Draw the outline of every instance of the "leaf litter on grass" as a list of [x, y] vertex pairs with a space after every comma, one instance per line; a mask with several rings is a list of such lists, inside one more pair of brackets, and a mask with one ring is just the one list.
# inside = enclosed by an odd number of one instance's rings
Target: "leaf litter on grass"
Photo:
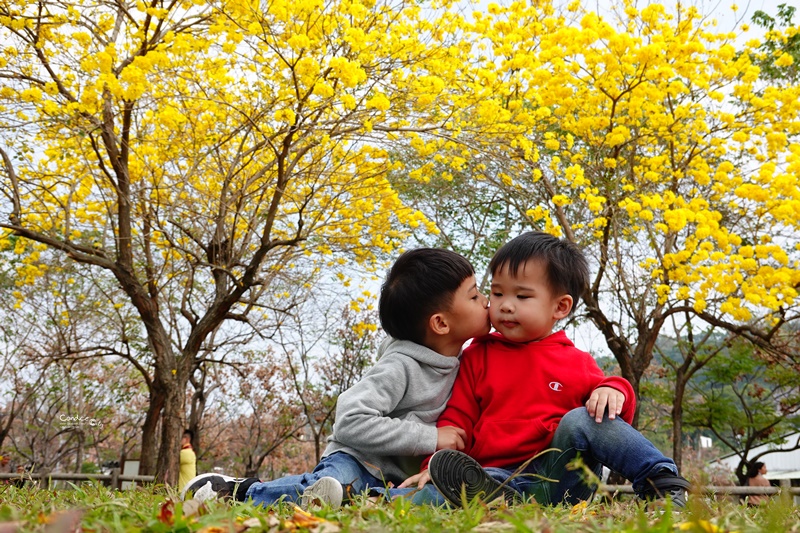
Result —
[[340, 509], [324, 509], [310, 513], [286, 502], [267, 509], [251, 504], [236, 504], [215, 500], [207, 502], [180, 501], [172, 490], [159, 486], [151, 486], [123, 492], [110, 490], [106, 487], [81, 484], [68, 490], [47, 490], [35, 488], [13, 491], [0, 491], [0, 533], [142, 532], [159, 533], [283, 532], [336, 533], [343, 531], [404, 533], [414, 531], [500, 533], [508, 531], [561, 533], [566, 532], [597, 533], [681, 533], [685, 531], [703, 533], [800, 532], [800, 510], [789, 501], [776, 501], [757, 509], [748, 508], [736, 502], [694, 498], [682, 513], [669, 508], [649, 509], [634, 500], [587, 503], [572, 507], [567, 506], [547, 507], [532, 503], [522, 505], [493, 507], [478, 503], [465, 509], [450, 509], [411, 506], [409, 502], [399, 501], [376, 505], [357, 500]]

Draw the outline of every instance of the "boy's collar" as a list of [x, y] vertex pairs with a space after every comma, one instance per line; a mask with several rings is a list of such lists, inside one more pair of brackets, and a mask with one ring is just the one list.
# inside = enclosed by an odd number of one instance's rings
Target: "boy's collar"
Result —
[[566, 342], [570, 342], [563, 329], [552, 332], [544, 338], [534, 341], [519, 342], [505, 338], [502, 334], [496, 331], [493, 331], [485, 335], [473, 339], [473, 342], [489, 341], [499, 341], [507, 344], [518, 345], [525, 345], [547, 341], [555, 341], [562, 344]]

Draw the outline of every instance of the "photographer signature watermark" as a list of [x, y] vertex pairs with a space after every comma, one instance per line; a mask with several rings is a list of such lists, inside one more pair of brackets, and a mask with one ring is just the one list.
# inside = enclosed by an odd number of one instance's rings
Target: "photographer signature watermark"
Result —
[[63, 428], [80, 428], [88, 426], [94, 428], [102, 429], [103, 425], [102, 421], [92, 417], [75, 415], [76, 416], [62, 415], [58, 417]]

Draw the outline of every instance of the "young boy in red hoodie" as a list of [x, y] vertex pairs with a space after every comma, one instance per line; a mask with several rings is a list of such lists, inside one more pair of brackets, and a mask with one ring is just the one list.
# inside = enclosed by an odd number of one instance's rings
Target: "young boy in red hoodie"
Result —
[[[675, 506], [683, 508], [689, 483], [678, 475], [677, 465], [630, 425], [635, 409], [635, 396], [629, 383], [621, 377], [606, 377], [591, 355], [576, 348], [563, 331], [552, 332], [556, 323], [569, 316], [588, 283], [588, 266], [582, 251], [574, 244], [540, 232], [527, 232], [498, 249], [489, 266], [492, 273], [489, 316], [496, 331], [476, 340], [464, 351], [451, 398], [436, 426], [454, 426], [466, 430], [465, 451], [441, 450], [432, 456], [427, 469], [405, 481], [392, 495], [405, 494], [417, 503], [443, 503], [441, 496], [454, 505], [462, 505], [462, 488], [469, 501], [477, 496], [487, 501], [503, 495], [508, 502], [532, 497], [541, 504], [575, 503], [591, 498], [597, 487], [579, 470], [567, 466], [577, 457], [599, 477], [603, 464], [631, 480], [636, 494], [643, 499], [671, 497]], [[425, 484], [431, 478], [436, 490]]]

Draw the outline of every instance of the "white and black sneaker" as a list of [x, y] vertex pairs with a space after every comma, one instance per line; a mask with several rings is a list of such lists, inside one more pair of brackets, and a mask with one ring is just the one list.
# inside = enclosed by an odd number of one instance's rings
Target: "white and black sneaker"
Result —
[[502, 497], [506, 503], [511, 504], [521, 500], [521, 494], [494, 479], [470, 456], [461, 452], [453, 450], [439, 450], [431, 458], [428, 466], [431, 479], [437, 490], [452, 504], [458, 506], [464, 506], [476, 498], [483, 502], [488, 503]]
[[326, 477], [321, 478], [304, 490], [301, 497], [301, 506], [304, 510], [317, 509], [327, 506], [334, 509], [341, 507], [343, 498], [343, 488], [341, 483], [333, 477]]
[[219, 474], [208, 473], [199, 475], [188, 482], [181, 494], [181, 500], [187, 500], [187, 494], [190, 498], [200, 502], [216, 498], [227, 499], [232, 499], [236, 501], [245, 501], [248, 488], [254, 483], [261, 481], [256, 478], [236, 478]]

